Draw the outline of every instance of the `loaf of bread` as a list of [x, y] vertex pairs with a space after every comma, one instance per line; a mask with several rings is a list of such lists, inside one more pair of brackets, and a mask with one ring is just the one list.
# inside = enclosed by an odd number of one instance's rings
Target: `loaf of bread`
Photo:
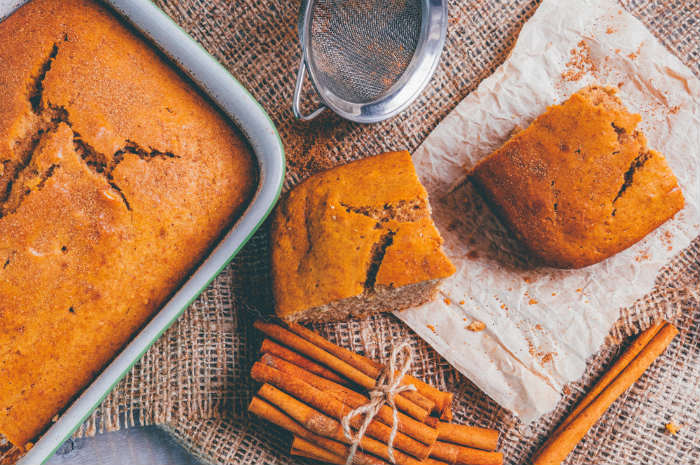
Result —
[[671, 217], [683, 207], [684, 199], [675, 177], [662, 154], [648, 148], [646, 138], [637, 128], [641, 116], [627, 112], [612, 88], [593, 86], [579, 90], [563, 103], [551, 107], [526, 129], [516, 133], [500, 148], [477, 164], [469, 176], [501, 219], [533, 254], [544, 264], [561, 268], [579, 268], [599, 262], [631, 246]]
[[335, 321], [416, 306], [431, 299], [440, 280], [454, 273], [455, 269], [441, 249], [442, 240], [431, 219], [427, 193], [416, 176], [410, 154], [404, 151], [387, 153], [353, 162], [315, 175], [294, 188], [276, 209], [271, 232], [273, 285], [277, 316], [288, 321]]
[[257, 183], [257, 163], [245, 143], [228, 121], [137, 35], [97, 2], [84, 0], [32, 0], [0, 24], [0, 274], [0, 433], [20, 447], [40, 434], [55, 416], [88, 384], [185, 279], [250, 201]]

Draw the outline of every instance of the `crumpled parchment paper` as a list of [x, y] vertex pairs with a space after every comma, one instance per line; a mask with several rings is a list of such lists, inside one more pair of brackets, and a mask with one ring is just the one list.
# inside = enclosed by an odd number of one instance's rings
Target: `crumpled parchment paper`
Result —
[[[457, 272], [443, 284], [438, 298], [427, 305], [395, 313], [462, 373], [496, 401], [527, 423], [554, 409], [564, 385], [582, 376], [588, 358], [598, 350], [622, 309], [652, 290], [657, 273], [700, 232], [698, 164], [700, 157], [700, 81], [635, 18], [613, 0], [545, 0], [525, 25], [509, 58], [443, 120], [412, 156], [421, 180], [429, 192], [435, 220]], [[465, 178], [466, 170], [505, 142], [515, 127], [525, 127], [548, 106], [563, 101], [576, 90], [593, 83], [619, 87], [618, 94], [629, 110], [640, 113], [650, 147], [664, 153], [679, 181], [687, 204], [674, 218], [629, 249], [601, 263], [579, 270], [558, 270], [528, 266], [525, 252], [507, 234]], [[476, 332], [465, 328], [475, 320], [485, 323], [485, 329]]]

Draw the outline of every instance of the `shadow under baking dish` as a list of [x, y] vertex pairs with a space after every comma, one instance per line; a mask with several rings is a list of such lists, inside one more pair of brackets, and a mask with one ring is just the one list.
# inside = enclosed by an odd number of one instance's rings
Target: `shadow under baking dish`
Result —
[[[236, 125], [249, 144], [258, 162], [258, 186], [250, 203], [240, 217], [222, 237], [192, 274], [151, 319], [58, 418], [19, 461], [17, 465], [36, 465], [47, 460], [54, 452], [83, 422], [145, 352], [200, 294], [231, 260], [256, 231], [271, 211], [279, 196], [284, 178], [285, 162], [283, 147], [275, 126], [261, 106], [233, 76], [163, 12], [148, 0], [103, 0], [158, 49]], [[18, 0], [12, 9], [27, 2]]]

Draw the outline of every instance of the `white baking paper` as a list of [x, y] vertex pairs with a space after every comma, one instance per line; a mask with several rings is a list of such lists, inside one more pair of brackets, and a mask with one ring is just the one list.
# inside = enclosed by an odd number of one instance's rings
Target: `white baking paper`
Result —
[[[652, 290], [657, 272], [700, 233], [698, 163], [700, 151], [700, 81], [637, 20], [613, 1], [575, 0], [545, 0], [525, 25], [509, 58], [442, 121], [413, 155], [420, 178], [430, 195], [434, 219], [445, 240], [445, 249], [458, 271], [442, 285], [439, 298], [421, 307], [395, 313], [448, 361], [496, 401], [528, 423], [555, 408], [565, 384], [578, 379], [584, 372], [587, 358], [598, 350], [622, 309]], [[465, 171], [505, 142], [515, 127], [525, 127], [551, 104], [560, 103], [581, 87], [594, 83], [619, 86], [619, 96], [630, 110], [642, 114], [642, 126], [651, 147], [665, 154], [682, 187], [687, 204], [679, 214], [633, 247], [601, 263], [579, 270], [529, 269], [522, 262], [523, 253], [509, 237], [465, 179]], [[465, 328], [473, 319], [485, 323], [486, 329], [476, 333]]]

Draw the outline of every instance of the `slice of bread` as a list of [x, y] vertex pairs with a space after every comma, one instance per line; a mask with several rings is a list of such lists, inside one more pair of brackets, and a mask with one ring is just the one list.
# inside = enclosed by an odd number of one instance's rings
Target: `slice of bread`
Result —
[[405, 151], [387, 153], [361, 160], [317, 174], [294, 188], [278, 207], [271, 226], [273, 286], [277, 316], [288, 321], [337, 321], [416, 306], [432, 299], [440, 280], [454, 273], [455, 269], [442, 250], [442, 240], [431, 219], [427, 193], [418, 179], [409, 154]]
[[579, 268], [599, 262], [629, 247], [669, 219], [683, 207], [685, 200], [675, 177], [662, 154], [648, 148], [645, 136], [637, 127], [642, 117], [629, 113], [615, 93], [615, 88], [592, 86], [581, 89], [560, 105], [552, 106], [526, 129], [516, 133], [501, 147], [476, 165], [469, 176], [501, 219], [541, 263], [560, 268]]

